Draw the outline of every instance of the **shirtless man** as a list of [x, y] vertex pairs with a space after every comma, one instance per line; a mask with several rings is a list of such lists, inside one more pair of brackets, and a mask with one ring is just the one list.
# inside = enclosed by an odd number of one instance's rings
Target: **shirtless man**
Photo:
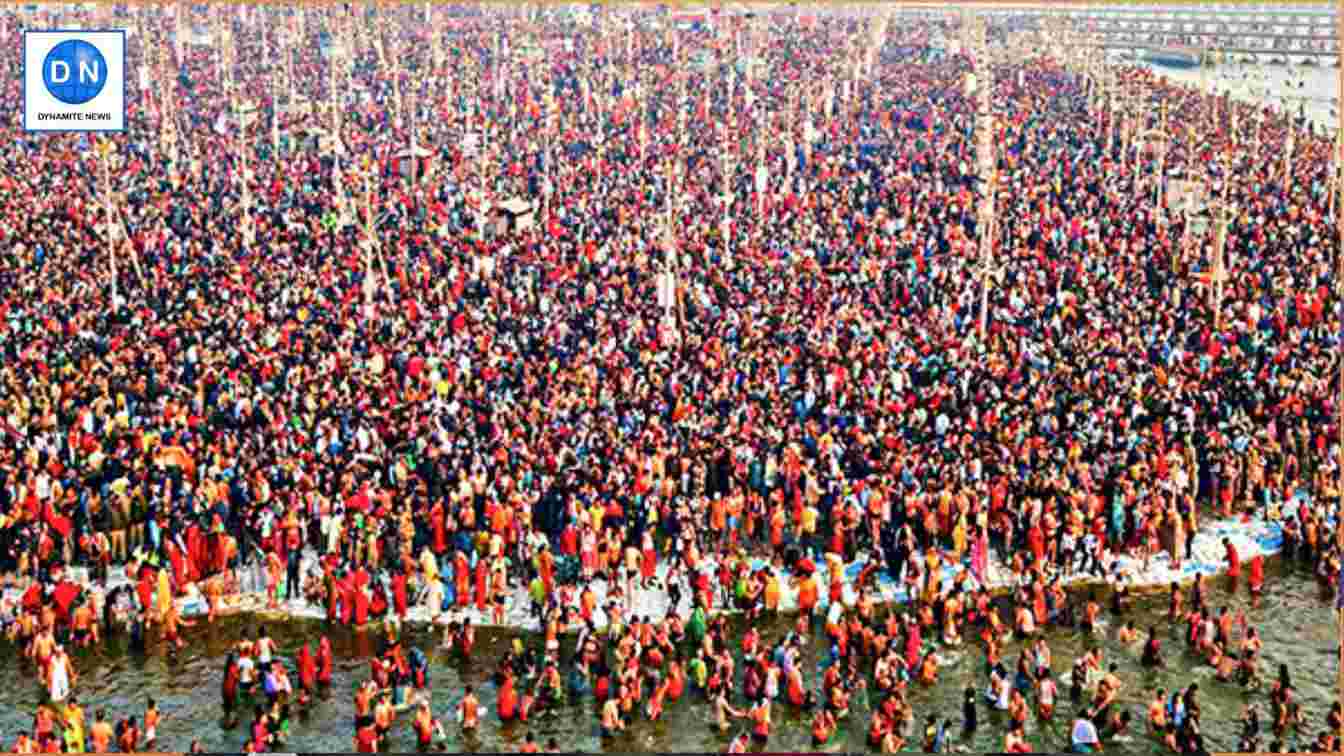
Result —
[[165, 643], [171, 643], [175, 649], [181, 650], [185, 645], [179, 634], [180, 627], [192, 627], [195, 623], [182, 618], [176, 602], [170, 601], [165, 609], [162, 627], [162, 638]]
[[472, 686], [466, 686], [464, 697], [459, 705], [459, 716], [464, 734], [470, 734], [474, 733], [479, 723], [479, 713], [480, 705], [478, 699], [474, 694]]
[[204, 591], [208, 608], [207, 623], [212, 623], [218, 615], [222, 598], [222, 578], [215, 577], [204, 581]]
[[396, 711], [391, 699], [391, 692], [385, 690], [374, 708], [374, 716], [376, 728], [381, 741], [386, 739], [396, 719]]
[[37, 664], [41, 681], [45, 687], [48, 683], [49, 668], [55, 645], [55, 640], [50, 628], [42, 627], [35, 636], [30, 647], [30, 655]]
[[1094, 706], [1092, 714], [1094, 717], [1116, 700], [1116, 697], [1123, 686], [1116, 673], [1117, 665], [1113, 663], [1099, 683], [1093, 702]]
[[1099, 613], [1100, 613], [1100, 606], [1095, 599], [1095, 595], [1091, 595], [1086, 603], [1084, 613], [1084, 620], [1081, 628], [1084, 633], [1091, 634], [1096, 626]]
[[614, 737], [616, 733], [624, 731], [625, 723], [621, 716], [618, 698], [612, 697], [605, 702], [602, 710], [600, 731], [603, 739]]
[[71, 623], [72, 639], [77, 646], [85, 648], [92, 644], [97, 643], [99, 639], [97, 623], [92, 609], [88, 603], [81, 602], [72, 614]]
[[744, 716], [743, 712], [732, 707], [728, 702], [728, 692], [725, 686], [721, 686], [714, 695], [715, 725], [720, 733], [727, 733], [731, 725], [729, 717], [740, 718]]
[[254, 645], [254, 650], [258, 664], [263, 667], [269, 666], [275, 651], [275, 645], [273, 640], [269, 636], [264, 626], [259, 626], [257, 633], [257, 638]]

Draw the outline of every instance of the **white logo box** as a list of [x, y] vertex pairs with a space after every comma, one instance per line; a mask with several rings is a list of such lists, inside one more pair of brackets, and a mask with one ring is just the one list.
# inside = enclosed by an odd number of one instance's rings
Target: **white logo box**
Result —
[[[33, 30], [24, 32], [23, 84], [24, 88], [24, 128], [28, 131], [59, 132], [124, 132], [126, 128], [126, 30], [68, 30]], [[76, 105], [61, 102], [48, 92], [43, 79], [42, 65], [50, 51], [59, 44], [69, 40], [81, 40], [97, 48], [107, 64], [106, 82], [98, 95], [88, 102]]]

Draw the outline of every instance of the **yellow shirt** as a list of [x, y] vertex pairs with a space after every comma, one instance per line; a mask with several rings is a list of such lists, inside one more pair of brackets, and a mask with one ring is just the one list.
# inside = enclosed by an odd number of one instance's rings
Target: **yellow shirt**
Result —
[[421, 566], [427, 584], [431, 584], [437, 580], [438, 576], [436, 559], [430, 549], [427, 548], [422, 551]]
[[958, 556], [964, 552], [966, 544], [966, 523], [965, 516], [961, 515], [953, 532], [953, 537], [954, 551]]
[[767, 581], [764, 591], [765, 604], [767, 608], [772, 610], [778, 607], [780, 599], [780, 585], [777, 577], [772, 572]]
[[166, 615], [169, 605], [172, 601], [172, 596], [168, 574], [168, 570], [160, 569], [158, 575], [157, 600], [156, 609], [161, 617]]
[[811, 506], [806, 506], [803, 511], [801, 524], [803, 532], [809, 534], [814, 533], [816, 529], [817, 518], [819, 514], [815, 508]]

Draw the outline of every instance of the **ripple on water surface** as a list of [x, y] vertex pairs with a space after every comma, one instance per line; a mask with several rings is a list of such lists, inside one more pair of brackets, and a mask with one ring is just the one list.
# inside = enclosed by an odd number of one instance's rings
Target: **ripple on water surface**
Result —
[[[159, 729], [159, 748], [185, 749], [194, 737], [209, 751], [237, 751], [241, 746], [246, 727], [221, 728], [220, 686], [222, 662], [232, 642], [257, 624], [252, 619], [224, 618], [212, 626], [188, 630], [189, 649], [172, 658], [159, 646], [144, 655], [128, 654], [123, 636], [96, 653], [82, 652], [75, 659], [80, 678], [75, 690], [90, 717], [101, 706], [112, 719], [143, 714], [146, 697], [155, 697], [165, 718]], [[1336, 621], [1306, 573], [1290, 575], [1275, 567], [1269, 571], [1263, 605], [1251, 611], [1245, 591], [1229, 596], [1221, 578], [1211, 585], [1210, 605], [1244, 609], [1264, 640], [1262, 675], [1269, 677], [1287, 663], [1309, 721], [1300, 738], [1307, 744], [1324, 728], [1327, 710], [1336, 697]], [[448, 750], [516, 750], [530, 728], [541, 743], [553, 736], [568, 750], [600, 752], [595, 709], [590, 699], [536, 717], [528, 724], [500, 728], [493, 716], [495, 687], [487, 678], [513, 635], [481, 630], [474, 663], [431, 657], [432, 706], [451, 734]], [[1137, 664], [1138, 646], [1127, 648], [1113, 639], [1119, 621], [1108, 616], [1105, 637], [1097, 639], [1107, 662], [1118, 662], [1125, 686], [1120, 698], [1134, 712], [1134, 734], [1106, 748], [1108, 753], [1161, 753], [1142, 727], [1146, 704], [1157, 686], [1171, 690], [1199, 681], [1204, 730], [1210, 751], [1232, 751], [1237, 746], [1238, 722], [1246, 701], [1257, 702], [1263, 722], [1269, 710], [1265, 690], [1247, 696], [1238, 687], [1214, 681], [1211, 669], [1184, 654], [1184, 643], [1164, 619], [1165, 597], [1142, 598], [1128, 616], [1142, 632], [1155, 623], [1162, 628], [1167, 668], [1149, 672]], [[304, 751], [350, 751], [353, 715], [352, 687], [368, 678], [367, 657], [376, 650], [376, 634], [331, 633], [337, 661], [330, 695], [292, 723], [289, 748]], [[612, 751], [721, 751], [728, 742], [709, 729], [709, 707], [692, 694], [668, 709], [660, 723], [638, 722], [627, 735], [606, 745]], [[950, 663], [934, 688], [914, 691], [913, 701], [917, 722], [932, 713], [952, 720], [959, 735], [962, 692], [968, 686], [982, 691], [985, 681], [982, 651], [976, 645], [943, 653]], [[7, 646], [0, 674], [0, 734], [7, 744], [19, 729], [31, 727], [31, 712], [42, 697], [27, 665]], [[1048, 635], [1063, 698], [1053, 727], [1030, 720], [1026, 736], [1037, 751], [1059, 751], [1067, 746], [1070, 707], [1066, 704], [1069, 667], [1090, 641], [1075, 632], [1055, 631]], [[479, 740], [462, 743], [451, 713], [465, 684], [474, 684], [489, 714]], [[809, 721], [779, 705], [770, 750], [811, 750]], [[306, 640], [315, 643], [324, 629], [318, 622], [298, 621], [267, 625], [286, 656]], [[979, 732], [962, 746], [978, 753], [1002, 748], [1002, 719], [981, 705]], [[832, 751], [863, 751], [868, 708], [860, 704]], [[386, 751], [409, 752], [416, 748], [406, 715], [396, 725]], [[438, 635], [411, 629], [407, 640], [428, 650], [437, 647]], [[777, 620], [762, 635], [771, 643], [789, 629]], [[1004, 649], [1005, 664], [1012, 669], [1022, 645], [1013, 642]], [[813, 669], [825, 651], [815, 642], [807, 651]]]

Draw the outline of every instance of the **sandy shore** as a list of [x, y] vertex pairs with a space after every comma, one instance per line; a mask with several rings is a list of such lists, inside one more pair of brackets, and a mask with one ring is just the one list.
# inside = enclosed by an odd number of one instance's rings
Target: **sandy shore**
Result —
[[[1153, 555], [1146, 571], [1138, 558], [1127, 556], [1118, 557], [1120, 579], [1134, 590], [1161, 589], [1173, 582], [1188, 584], [1198, 575], [1213, 576], [1226, 571], [1222, 538], [1229, 538], [1245, 563], [1257, 555], [1271, 556], [1281, 551], [1283, 540], [1281, 524], [1257, 519], [1243, 520], [1238, 518], [1206, 521], [1193, 540], [1191, 552], [1179, 570], [1174, 569], [1166, 552]], [[264, 595], [254, 590], [227, 597], [223, 614], [246, 613], [274, 621], [288, 617], [318, 619], [325, 617], [324, 607], [301, 601], [284, 601], [275, 609], [267, 608]], [[514, 586], [503, 626], [494, 623], [489, 613], [470, 608], [440, 614], [438, 624], [468, 616], [477, 627], [505, 627], [539, 631], [539, 621], [529, 615], [530, 600], [525, 585]], [[636, 588], [626, 600], [626, 615], [661, 616], [671, 609], [669, 596], [659, 588], [649, 589]], [[892, 603], [909, 602], [907, 591], [883, 571], [878, 575], [878, 589], [883, 600]], [[858, 600], [853, 584], [867, 562], [862, 554], [845, 568], [844, 602], [851, 605]], [[1013, 575], [1000, 561], [991, 559], [985, 586], [992, 590], [1008, 588]], [[185, 617], [202, 616], [206, 611], [205, 603], [193, 585], [188, 587], [187, 595], [176, 599]], [[600, 579], [593, 582], [599, 608], [595, 620], [599, 628], [608, 622], [600, 607], [607, 605], [609, 583]], [[797, 608], [797, 593], [787, 580], [781, 580], [781, 610], [790, 611]], [[430, 624], [434, 616], [424, 604], [410, 608], [406, 621], [417, 624]], [[1094, 576], [1074, 575], [1063, 581], [1071, 587], [1102, 583]], [[72, 577], [91, 591], [105, 590], [89, 582], [86, 570], [75, 569]], [[965, 566], [944, 565], [942, 579], [948, 586]], [[109, 581], [106, 592], [129, 582], [119, 570]], [[317, 554], [309, 550], [303, 560], [303, 573], [316, 566]], [[691, 611], [690, 590], [685, 590], [680, 605], [674, 608], [680, 612]], [[829, 604], [828, 591], [820, 591], [822, 608]], [[754, 568], [770, 567], [764, 560], [757, 559], [752, 562]], [[666, 564], [659, 566], [659, 578], [666, 576]], [[976, 589], [980, 584], [971, 576], [969, 584]], [[1114, 576], [1108, 576], [1105, 582], [1116, 583]], [[18, 598], [17, 590], [6, 595]]]

